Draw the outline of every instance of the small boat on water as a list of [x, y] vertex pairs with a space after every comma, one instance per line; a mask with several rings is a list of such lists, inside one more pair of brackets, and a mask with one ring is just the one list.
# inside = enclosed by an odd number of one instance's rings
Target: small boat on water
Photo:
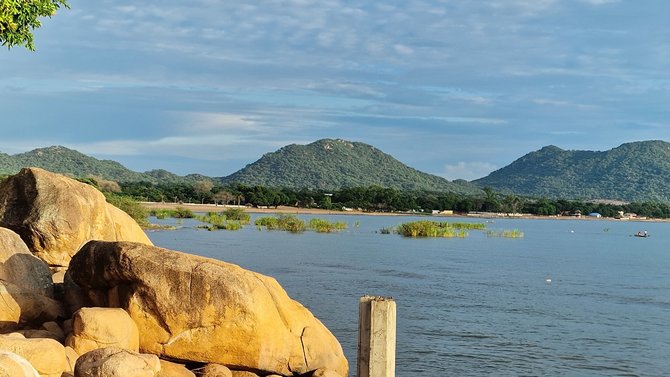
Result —
[[635, 237], [640, 237], [645, 238], [650, 236], [646, 230], [644, 231], [639, 231], [634, 234]]

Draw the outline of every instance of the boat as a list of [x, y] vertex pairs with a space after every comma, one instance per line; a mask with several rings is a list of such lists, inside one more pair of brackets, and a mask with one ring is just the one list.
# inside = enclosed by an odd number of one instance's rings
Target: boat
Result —
[[634, 234], [635, 237], [640, 237], [645, 238], [650, 236], [646, 230], [644, 231], [639, 231]]

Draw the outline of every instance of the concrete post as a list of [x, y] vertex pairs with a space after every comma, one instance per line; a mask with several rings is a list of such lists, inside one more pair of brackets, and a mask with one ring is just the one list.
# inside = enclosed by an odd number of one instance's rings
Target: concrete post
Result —
[[359, 334], [357, 372], [357, 377], [395, 377], [396, 318], [396, 303], [392, 298], [369, 296], [365, 296], [360, 298], [359, 307]]

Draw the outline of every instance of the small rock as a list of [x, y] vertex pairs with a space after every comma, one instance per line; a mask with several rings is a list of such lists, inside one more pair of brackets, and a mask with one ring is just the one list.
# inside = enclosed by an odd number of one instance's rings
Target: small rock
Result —
[[69, 372], [74, 372], [75, 365], [79, 355], [72, 347], [66, 346], [65, 349], [66, 359], [68, 366], [65, 370]]
[[59, 323], [55, 322], [51, 321], [52, 322], [46, 322], [42, 324], [41, 329], [48, 331], [55, 335], [59, 339], [61, 339], [61, 343], [65, 338], [65, 333], [62, 329], [58, 324]]
[[245, 371], [231, 371], [232, 373], [232, 377], [260, 377], [256, 374], [251, 372]]
[[161, 369], [155, 377], [195, 377], [195, 374], [187, 369], [184, 365], [178, 364], [163, 360], [160, 360]]
[[196, 371], [200, 377], [232, 377], [232, 373], [229, 368], [225, 366], [220, 364], [210, 363]]
[[74, 374], [75, 377], [155, 377], [162, 367], [157, 356], [153, 355], [143, 354], [136, 353], [116, 347], [109, 347], [94, 350], [80, 356], [76, 363]]
[[312, 377], [342, 377], [341, 375], [334, 371], [326, 369], [317, 369], [312, 375]]
[[137, 326], [130, 317], [127, 312], [119, 308], [82, 308], [74, 314], [73, 321], [73, 330], [72, 335], [66, 341], [66, 346], [70, 346], [80, 355], [98, 348], [113, 347], [117, 347], [138, 353], [139, 345], [139, 334]]

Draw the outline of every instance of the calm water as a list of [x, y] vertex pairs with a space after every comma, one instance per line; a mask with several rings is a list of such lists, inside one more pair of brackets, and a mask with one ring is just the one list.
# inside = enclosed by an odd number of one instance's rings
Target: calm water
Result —
[[[340, 340], [350, 364], [351, 376], [356, 377], [358, 298], [366, 294], [393, 296], [397, 303], [397, 376], [667, 376], [670, 371], [670, 223], [651, 223], [563, 220], [498, 220], [487, 225], [489, 229], [519, 229], [526, 233], [523, 239], [488, 238], [481, 232], [472, 231], [467, 239], [406, 239], [399, 236], [377, 234], [378, 229], [412, 220], [408, 217], [332, 216], [334, 220], [348, 222], [349, 230], [336, 234], [259, 232], [253, 225], [236, 232], [196, 230], [196, 221], [186, 221], [180, 230], [150, 232], [150, 237], [156, 245], [227, 261], [275, 277], [292, 297], [307, 306]], [[634, 232], [643, 229], [650, 231], [650, 238], [631, 237]]]

